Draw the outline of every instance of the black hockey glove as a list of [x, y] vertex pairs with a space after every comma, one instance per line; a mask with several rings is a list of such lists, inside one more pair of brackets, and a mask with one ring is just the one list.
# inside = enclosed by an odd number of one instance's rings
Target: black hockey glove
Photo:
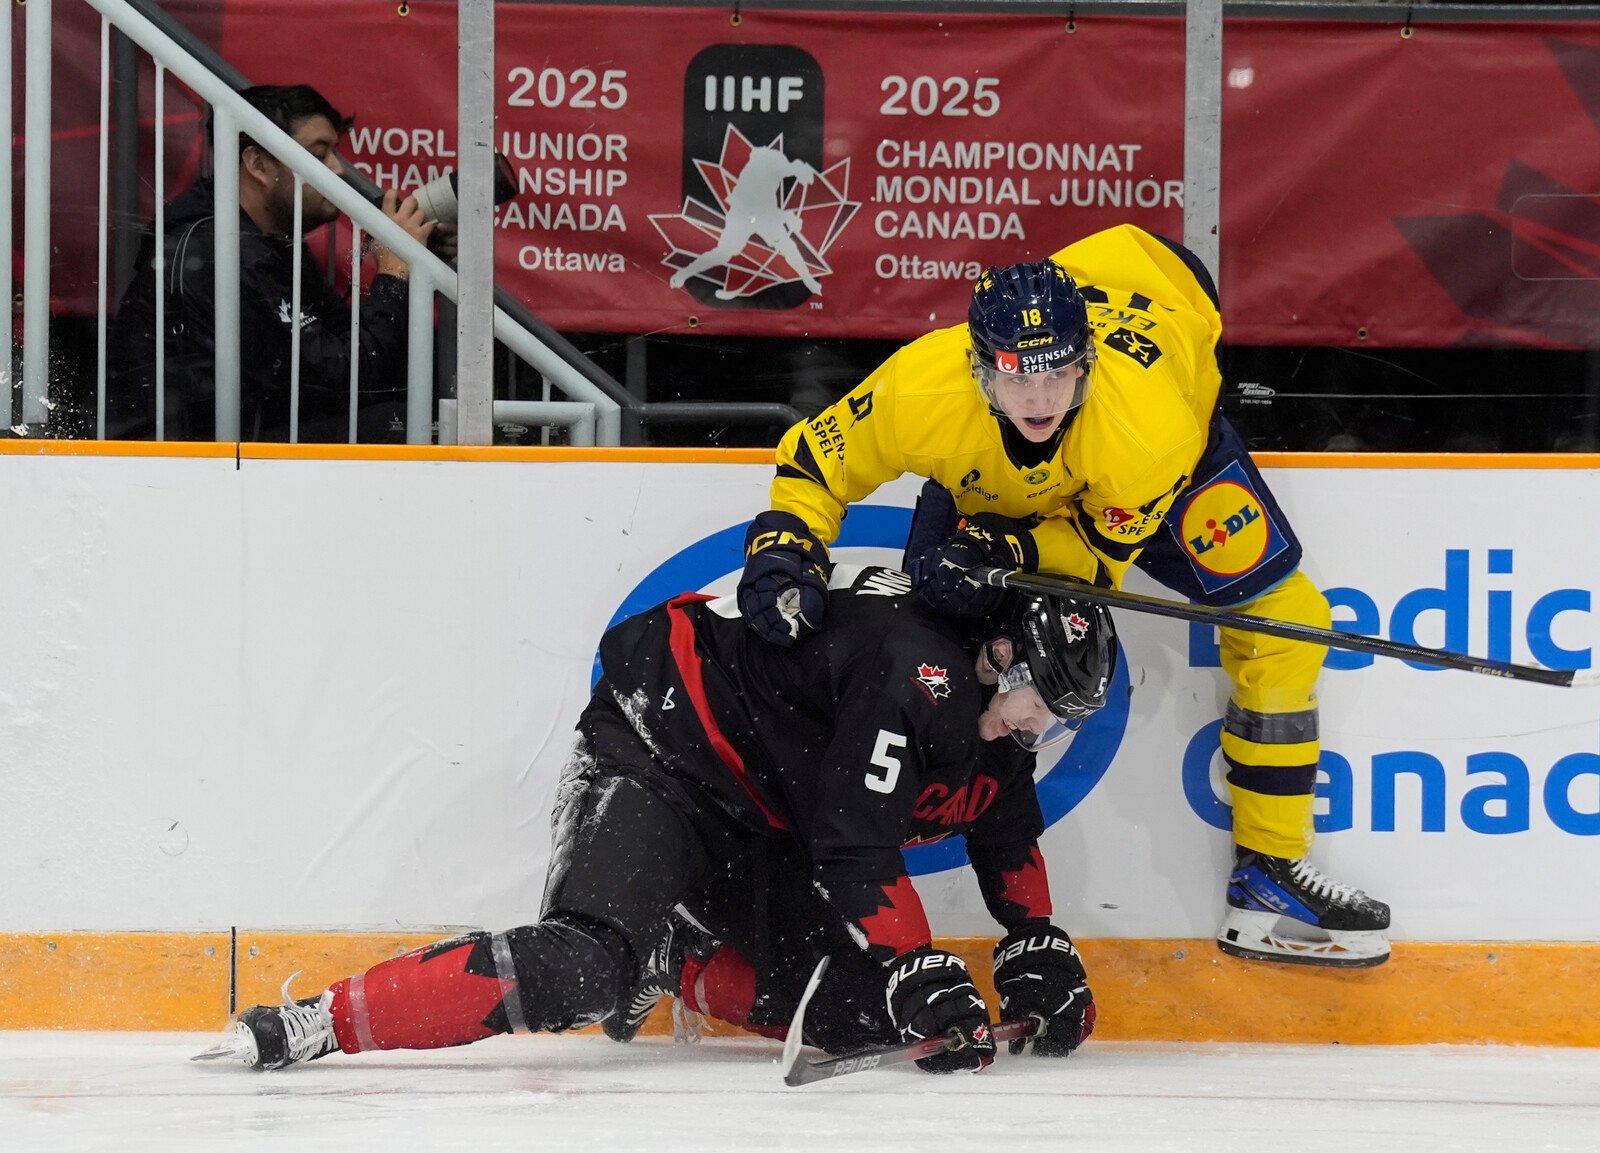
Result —
[[1040, 1023], [1033, 1037], [1010, 1041], [1010, 1051], [1016, 1055], [1031, 1046], [1035, 1055], [1060, 1057], [1068, 1055], [1093, 1033], [1097, 1013], [1080, 956], [1067, 933], [1049, 924], [1043, 928], [1015, 930], [995, 947], [993, 972], [996, 989], [1001, 999], [1001, 1021], [1036, 1019]]
[[826, 610], [828, 581], [832, 568], [825, 548], [800, 518], [791, 514], [770, 510], [757, 515], [747, 530], [745, 541], [746, 562], [738, 588], [738, 605], [749, 627], [767, 641], [783, 647], [791, 647], [801, 637], [820, 628]]
[[942, 547], [907, 562], [919, 599], [935, 610], [966, 616], [985, 616], [1000, 609], [1006, 594], [1004, 589], [980, 583], [967, 576], [968, 568], [990, 566], [1010, 570], [1036, 571], [1038, 563], [1038, 549], [1025, 522], [993, 514], [977, 514], [962, 520], [953, 536]]
[[988, 1007], [972, 982], [963, 960], [952, 954], [924, 946], [895, 960], [886, 992], [890, 1017], [905, 1042], [955, 1034], [957, 1047], [915, 1062], [928, 1072], [942, 1073], [964, 1070], [980, 1071], [993, 1062], [996, 1050], [990, 1027]]

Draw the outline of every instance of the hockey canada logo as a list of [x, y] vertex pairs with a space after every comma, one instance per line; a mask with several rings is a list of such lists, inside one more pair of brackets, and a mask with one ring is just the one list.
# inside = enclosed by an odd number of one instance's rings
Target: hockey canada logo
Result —
[[822, 152], [823, 75], [814, 58], [795, 46], [718, 44], [707, 47], [690, 62], [685, 78], [683, 197], [681, 211], [649, 217], [668, 248], [662, 263], [673, 269], [669, 286], [686, 290], [702, 302], [754, 308], [791, 308], [824, 293], [824, 279], [833, 272], [826, 255], [861, 206], [849, 198], [850, 159], [846, 157], [824, 167]]
[[919, 664], [916, 679], [934, 700], [950, 696], [949, 680], [946, 668]]
[[1074, 643], [1085, 638], [1089, 628], [1088, 621], [1078, 613], [1074, 612], [1066, 616], [1063, 622], [1069, 643]]

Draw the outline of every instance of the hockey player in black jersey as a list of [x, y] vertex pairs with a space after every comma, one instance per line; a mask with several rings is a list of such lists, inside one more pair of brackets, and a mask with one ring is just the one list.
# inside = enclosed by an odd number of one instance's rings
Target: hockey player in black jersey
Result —
[[[335, 1051], [452, 1046], [515, 1030], [559, 1031], [604, 1020], [640, 988], [671, 912], [680, 904], [711, 918], [735, 910], [717, 929], [731, 942], [718, 970], [733, 982], [707, 1009], [753, 1027], [779, 1024], [797, 989], [781, 965], [809, 967], [821, 951], [853, 957], [815, 1012], [820, 1045], [957, 1033], [961, 1046], [923, 1062], [931, 1069], [983, 1069], [993, 1058], [989, 1010], [958, 956], [934, 948], [922, 904], [905, 871], [901, 846], [963, 832], [986, 905], [1007, 934], [995, 951], [1002, 1019], [1038, 1019], [1036, 1051], [1067, 1053], [1094, 1027], [1094, 1008], [1081, 961], [1067, 934], [1052, 924], [1047, 878], [1036, 840], [1044, 830], [1027, 749], [1102, 705], [1114, 668], [1116, 638], [1104, 609], [1057, 598], [1017, 598], [978, 625], [932, 614], [913, 603], [909, 579], [896, 569], [837, 567], [831, 578], [833, 628], [808, 646], [782, 650], [748, 631], [731, 599], [687, 594], [617, 624], [600, 641], [602, 675], [583, 714], [555, 803], [553, 851], [540, 922], [499, 933], [476, 932], [414, 951], [337, 983], [317, 997], [248, 1009], [209, 1056], [235, 1056], [254, 1068], [279, 1068]], [[767, 916], [777, 892], [786, 917]]]

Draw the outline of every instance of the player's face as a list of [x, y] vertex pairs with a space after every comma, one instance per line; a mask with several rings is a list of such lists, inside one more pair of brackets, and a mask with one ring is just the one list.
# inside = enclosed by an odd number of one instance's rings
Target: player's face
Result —
[[[1057, 722], [1032, 684], [1019, 684], [995, 694], [979, 720], [979, 736], [986, 741], [1010, 735], [1037, 736], [1049, 730]], [[976, 670], [980, 683], [991, 685], [998, 683], [1001, 671], [1011, 666], [1014, 651], [1013, 643], [1009, 638], [1001, 637], [992, 641], [977, 657]], [[1023, 740], [1025, 747], [1032, 742]]]
[[[1038, 692], [1031, 685], [1011, 689], [1005, 692], [996, 693], [979, 719], [979, 734], [983, 740], [993, 740], [1010, 734], [1037, 738], [1055, 726], [1056, 720], [1044, 703]], [[1033, 741], [1024, 739], [1022, 744], [1030, 748]]]
[[1066, 413], [1082, 401], [1085, 390], [1085, 370], [1080, 362], [1047, 372], [1011, 374], [980, 368], [985, 392], [990, 396], [992, 407], [1005, 416], [1020, 433], [1031, 442], [1039, 443], [1049, 439], [1061, 425]]

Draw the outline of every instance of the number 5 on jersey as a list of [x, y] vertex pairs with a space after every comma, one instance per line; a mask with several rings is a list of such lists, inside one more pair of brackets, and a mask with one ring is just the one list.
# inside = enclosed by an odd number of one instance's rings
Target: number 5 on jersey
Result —
[[881, 776], [869, 770], [865, 775], [864, 783], [868, 789], [885, 794], [893, 793], [901, 767], [900, 759], [890, 750], [907, 747], [907, 738], [899, 734], [880, 729], [870, 763], [884, 770]]

